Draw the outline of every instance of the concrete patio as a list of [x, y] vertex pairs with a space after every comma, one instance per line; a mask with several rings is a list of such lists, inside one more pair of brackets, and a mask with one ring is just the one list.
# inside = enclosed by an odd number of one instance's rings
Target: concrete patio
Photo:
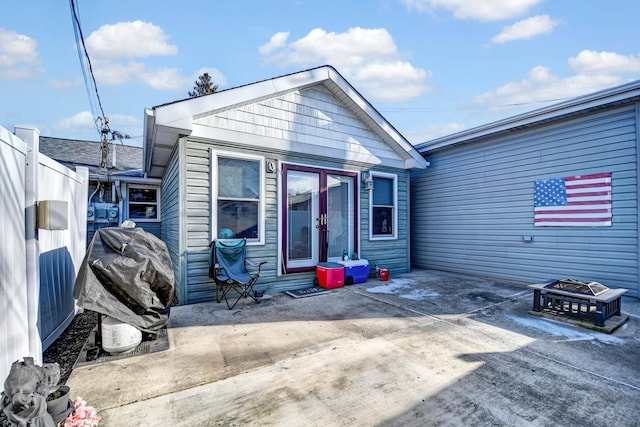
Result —
[[225, 304], [208, 303], [172, 308], [169, 330], [170, 350], [74, 369], [68, 381], [73, 397], [81, 396], [102, 415], [101, 426], [234, 426], [252, 425], [305, 426], [441, 425], [464, 426], [640, 426], [640, 300], [623, 296], [622, 311], [630, 319], [611, 335], [527, 314], [532, 306], [532, 293], [527, 284], [433, 271], [417, 270], [407, 274], [392, 276], [388, 283], [375, 280], [334, 290], [329, 294], [297, 299], [281, 293], [258, 304], [244, 299], [230, 312]]

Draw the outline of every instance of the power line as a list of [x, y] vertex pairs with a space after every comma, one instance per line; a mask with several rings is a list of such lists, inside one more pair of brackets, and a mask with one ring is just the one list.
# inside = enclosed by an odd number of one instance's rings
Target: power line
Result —
[[469, 105], [463, 106], [455, 106], [440, 107], [410, 107], [404, 108], [400, 107], [396, 108], [379, 108], [379, 111], [387, 113], [428, 112], [458, 111], [463, 110], [487, 110], [501, 108], [510, 108], [517, 107], [563, 101], [565, 100], [572, 99], [571, 97], [562, 97], [564, 98], [559, 98], [534, 101], [503, 104], [499, 104], [491, 106], [473, 106]]
[[[88, 66], [89, 72], [102, 117], [106, 117], [105, 116], [97, 86], [90, 58], [87, 51], [83, 34], [76, 9], [75, 0], [70, 0], [70, 3], [73, 21], [75, 37], [81, 64], [81, 65], [85, 65], [85, 58]], [[82, 70], [90, 101], [91, 103], [91, 98], [89, 85], [87, 83], [87, 77], [85, 67], [81, 66]], [[81, 46], [84, 53], [84, 59], [83, 58], [80, 48]]]
[[[76, 0], [70, 0], [70, 4], [75, 38], [82, 71], [86, 89], [91, 106], [93, 115], [98, 116], [95, 121], [96, 128], [101, 135], [101, 149], [100, 164], [102, 169], [106, 168], [109, 150], [109, 134], [113, 140], [118, 139], [122, 142], [122, 138], [129, 139], [129, 135], [120, 132], [115, 130], [111, 131], [108, 118], [104, 112], [92, 66], [91, 60], [87, 51], [83, 33], [77, 11]], [[90, 86], [92, 86], [95, 94], [100, 112], [99, 117], [96, 113]], [[89, 81], [87, 74], [87, 66], [91, 80]]]

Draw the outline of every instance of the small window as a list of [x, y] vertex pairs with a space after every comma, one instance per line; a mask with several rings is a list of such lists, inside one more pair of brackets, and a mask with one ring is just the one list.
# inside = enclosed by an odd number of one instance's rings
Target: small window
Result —
[[371, 195], [371, 239], [382, 238], [396, 238], [397, 216], [397, 193], [396, 189], [397, 185], [396, 176], [388, 174], [373, 174], [373, 189]]
[[263, 170], [262, 159], [250, 157], [237, 157], [230, 155], [218, 153], [213, 155], [214, 175], [215, 182], [213, 190], [216, 205], [213, 210], [214, 238], [247, 238], [248, 242], [260, 242], [262, 234], [262, 199], [261, 195]]
[[128, 203], [128, 219], [141, 222], [150, 221], [157, 221], [160, 219], [159, 214], [159, 196], [160, 190], [157, 188], [139, 186], [129, 186], [127, 199]]

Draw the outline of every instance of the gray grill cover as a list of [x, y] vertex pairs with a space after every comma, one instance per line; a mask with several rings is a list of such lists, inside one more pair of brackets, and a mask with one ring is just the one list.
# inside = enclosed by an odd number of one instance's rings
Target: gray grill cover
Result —
[[97, 230], [88, 248], [74, 287], [74, 295], [79, 306], [114, 318], [146, 332], [154, 332], [164, 327], [169, 320], [169, 307], [174, 297], [174, 278], [171, 260], [165, 242], [139, 228], [103, 228]]

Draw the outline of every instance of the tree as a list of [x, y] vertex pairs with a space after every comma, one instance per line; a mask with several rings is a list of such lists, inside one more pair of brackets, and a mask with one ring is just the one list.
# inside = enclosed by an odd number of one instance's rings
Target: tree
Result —
[[188, 93], [190, 97], [197, 97], [213, 93], [217, 91], [218, 85], [212, 84], [211, 77], [206, 71], [204, 74], [200, 75], [197, 81], [195, 81], [194, 91], [189, 91]]

